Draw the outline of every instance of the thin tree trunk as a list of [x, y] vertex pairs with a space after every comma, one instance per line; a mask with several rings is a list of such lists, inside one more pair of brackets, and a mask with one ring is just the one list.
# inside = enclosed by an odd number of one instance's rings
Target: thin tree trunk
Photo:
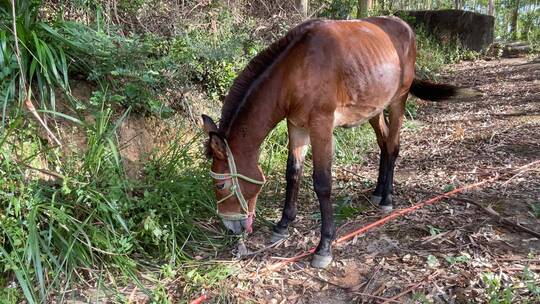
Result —
[[309, 2], [309, 0], [296, 0], [296, 7], [299, 13], [305, 18], [308, 16]]
[[372, 8], [372, 4], [373, 4], [372, 0], [359, 0], [357, 9], [358, 11], [357, 17], [359, 18], [363, 18], [368, 16], [369, 12]]
[[517, 23], [518, 17], [519, 5], [520, 1], [519, 0], [515, 0], [515, 4], [513, 9], [512, 11], [510, 27], [510, 31], [512, 39], [517, 39]]
[[488, 0], [488, 15], [494, 16], [492, 15], [494, 15], [494, 1], [492, 0]]

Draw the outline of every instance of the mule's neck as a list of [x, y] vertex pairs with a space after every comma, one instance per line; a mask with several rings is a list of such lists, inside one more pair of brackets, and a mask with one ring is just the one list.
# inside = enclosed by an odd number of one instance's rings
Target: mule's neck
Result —
[[269, 133], [276, 125], [280, 121], [284, 118], [286, 112], [283, 106], [282, 99], [282, 90], [276, 74], [268, 79], [259, 85], [257, 89], [250, 94], [249, 99], [237, 115], [231, 126], [227, 135], [227, 139], [233, 153], [241, 155], [245, 158], [258, 161], [260, 150], [260, 146]]

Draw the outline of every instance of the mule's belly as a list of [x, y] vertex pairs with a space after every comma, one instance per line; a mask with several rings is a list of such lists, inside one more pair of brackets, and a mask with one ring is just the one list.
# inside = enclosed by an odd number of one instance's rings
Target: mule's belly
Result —
[[[393, 101], [398, 93], [400, 85], [399, 80], [399, 74], [394, 72], [386, 73], [382, 79], [378, 79], [374, 76], [371, 81], [364, 83], [364, 86], [360, 87], [349, 88], [349, 94], [342, 95], [334, 113], [334, 127], [353, 127], [361, 124], [380, 113]], [[399, 71], [399, 67], [394, 70]]]
[[386, 106], [389, 102], [389, 99], [387, 103], [383, 102], [377, 105], [365, 104], [348, 106], [337, 108], [334, 112], [334, 127], [341, 127], [350, 128], [355, 127], [362, 124], [383, 111]]

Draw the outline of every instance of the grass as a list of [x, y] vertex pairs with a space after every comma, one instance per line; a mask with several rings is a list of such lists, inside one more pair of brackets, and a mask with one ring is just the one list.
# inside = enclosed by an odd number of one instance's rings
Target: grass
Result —
[[[104, 107], [91, 125], [87, 126], [88, 147], [80, 159], [60, 159], [54, 155], [59, 151], [48, 151], [35, 136], [35, 130], [21, 119], [9, 120], [5, 134], [2, 138], [0, 173], [2, 180], [9, 182], [0, 184], [0, 202], [4, 211], [0, 217], [0, 265], [9, 282], [15, 281], [29, 303], [38, 303], [56, 296], [56, 291], [94, 273], [83, 269], [93, 269], [98, 265], [113, 273], [121, 274], [129, 281], [137, 281], [136, 272], [139, 267], [134, 255], [145, 256], [152, 263], [166, 262], [175, 267], [192, 258], [195, 252], [213, 252], [228, 242], [227, 238], [198, 226], [197, 220], [205, 223], [214, 210], [205, 163], [193, 160], [199, 157], [197, 146], [200, 142], [200, 135], [180, 134], [177, 139], [166, 151], [153, 157], [146, 166], [146, 176], [142, 181], [132, 182], [126, 179], [116, 142], [116, 129], [125, 116], [112, 121], [112, 109]], [[56, 159], [62, 179], [47, 181], [20, 166], [12, 155], [39, 168], [45, 165], [33, 163], [38, 155], [46, 155], [48, 160]], [[14, 132], [23, 126], [30, 127], [26, 133]], [[16, 141], [21, 145], [10, 145]]]

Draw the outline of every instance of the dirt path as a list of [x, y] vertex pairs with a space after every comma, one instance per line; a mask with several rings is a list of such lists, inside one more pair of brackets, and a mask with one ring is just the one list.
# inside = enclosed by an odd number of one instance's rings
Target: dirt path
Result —
[[[318, 239], [317, 205], [311, 193], [304, 193], [297, 220], [293, 225], [293, 234], [283, 245], [240, 263], [239, 273], [228, 281], [231, 299], [242, 303], [248, 300], [263, 303], [379, 303], [402, 294], [386, 303], [439, 303], [488, 302], [488, 292], [503, 300], [505, 292], [514, 303], [527, 297], [532, 302], [539, 301], [526, 286], [527, 280], [540, 288], [540, 240], [530, 235], [502, 225], [474, 205], [448, 200], [425, 208], [391, 222], [351, 241], [335, 247], [333, 265], [326, 270], [316, 270], [309, 267], [309, 258], [270, 273], [258, 273], [268, 265], [277, 261], [276, 257], [289, 257], [315, 246]], [[465, 86], [473, 86], [485, 92], [485, 96], [466, 102], [422, 103], [415, 121], [409, 122], [402, 134], [402, 148], [396, 171], [396, 194], [397, 208], [402, 208], [458, 186], [481, 180], [500, 172], [540, 159], [540, 64], [524, 58], [493, 61], [464, 62], [448, 69], [441, 79]], [[540, 232], [540, 221], [530, 205], [540, 206], [540, 174], [537, 168], [461, 196], [491, 207], [506, 218]], [[337, 194], [339, 236], [382, 217], [367, 201], [372, 183], [376, 178], [378, 155], [373, 151], [365, 164], [335, 169]], [[270, 234], [266, 227], [256, 227], [257, 231], [249, 240], [250, 249], [262, 245]]]

